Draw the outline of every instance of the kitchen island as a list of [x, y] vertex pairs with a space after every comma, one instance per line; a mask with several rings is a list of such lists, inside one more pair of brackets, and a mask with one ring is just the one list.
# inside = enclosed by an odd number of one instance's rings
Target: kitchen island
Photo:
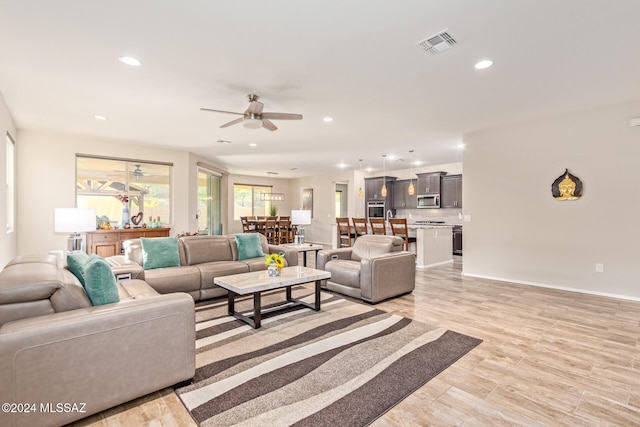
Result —
[[416, 237], [416, 268], [426, 268], [453, 262], [453, 242], [452, 225], [409, 225], [409, 231], [414, 230]]

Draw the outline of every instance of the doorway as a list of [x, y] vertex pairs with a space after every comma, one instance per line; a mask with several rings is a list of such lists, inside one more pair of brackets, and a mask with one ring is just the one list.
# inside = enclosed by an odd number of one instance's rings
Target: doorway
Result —
[[348, 183], [335, 183], [335, 214], [336, 218], [341, 217], [348, 217]]

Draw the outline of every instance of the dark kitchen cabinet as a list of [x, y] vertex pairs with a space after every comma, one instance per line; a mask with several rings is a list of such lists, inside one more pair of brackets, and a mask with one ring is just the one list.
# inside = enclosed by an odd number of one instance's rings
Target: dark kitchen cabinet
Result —
[[[398, 180], [393, 183], [393, 190], [392, 209], [413, 209], [417, 208], [417, 192], [414, 191], [414, 195], [409, 195], [408, 192], [409, 186], [412, 180]], [[414, 189], [416, 185], [416, 184], [414, 179]]]
[[446, 172], [434, 172], [432, 173], [423, 173], [417, 174], [418, 178], [417, 181], [417, 195], [440, 194], [441, 184], [441, 177], [446, 175]]
[[441, 177], [441, 208], [462, 208], [462, 175], [449, 175]]
[[455, 226], [454, 226], [452, 231], [453, 235], [453, 255], [462, 255], [462, 226], [457, 225]]
[[[397, 178], [388, 176], [382, 177], [365, 178], [365, 201], [385, 201], [388, 208], [391, 208], [393, 201], [393, 193], [394, 195], [393, 184]], [[383, 197], [381, 194], [382, 187], [386, 182], [387, 196]]]

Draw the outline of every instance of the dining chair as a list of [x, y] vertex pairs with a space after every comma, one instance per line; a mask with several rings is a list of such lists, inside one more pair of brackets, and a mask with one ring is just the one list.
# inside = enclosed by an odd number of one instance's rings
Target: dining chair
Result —
[[369, 221], [371, 229], [371, 234], [387, 235], [386, 234], [386, 226], [384, 218], [369, 218]]
[[291, 222], [289, 216], [283, 216], [278, 219], [277, 232], [278, 236], [277, 237], [278, 244], [288, 243], [292, 243], [291, 230]]
[[390, 218], [389, 221], [393, 236], [398, 236], [404, 239], [405, 245], [405, 250], [408, 251], [409, 244], [412, 243], [416, 244], [416, 237], [409, 237], [407, 223], [406, 218]]
[[241, 216], [240, 218], [242, 223], [243, 233], [257, 232], [256, 231], [255, 226], [252, 226], [248, 219], [249, 218], [245, 216]]
[[337, 217], [336, 219], [338, 226], [338, 247], [351, 247], [351, 242], [352, 236], [349, 218], [347, 217]]
[[277, 220], [272, 217], [267, 217], [264, 228], [264, 234], [269, 244], [277, 244], [278, 235], [278, 231], [277, 226], [278, 228]]
[[352, 218], [352, 221], [356, 238], [361, 236], [364, 235], [368, 234], [368, 231], [366, 218]]

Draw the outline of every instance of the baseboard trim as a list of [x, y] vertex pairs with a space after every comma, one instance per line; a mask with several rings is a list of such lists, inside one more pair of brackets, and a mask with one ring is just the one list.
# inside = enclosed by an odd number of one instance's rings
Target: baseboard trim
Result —
[[563, 286], [551, 285], [542, 283], [526, 281], [489, 276], [473, 274], [462, 272], [462, 276], [505, 282], [522, 285], [539, 287], [559, 290], [606, 297], [619, 299], [633, 301], [640, 301], [640, 297], [634, 297], [626, 295], [617, 294], [593, 291], [577, 288]]
[[453, 259], [449, 260], [448, 260], [430, 264], [421, 266], [416, 265], [416, 268], [419, 269], [425, 269], [441, 265], [453, 263]]

